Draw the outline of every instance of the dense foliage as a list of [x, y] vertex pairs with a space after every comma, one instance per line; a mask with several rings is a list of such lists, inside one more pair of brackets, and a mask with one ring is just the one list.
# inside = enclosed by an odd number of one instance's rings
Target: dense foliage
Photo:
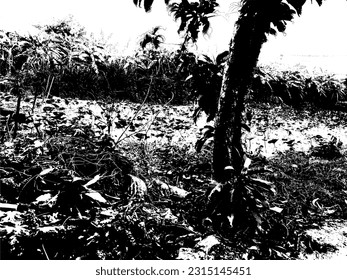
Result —
[[[315, 112], [294, 110], [287, 106], [270, 106], [253, 103], [252, 109], [255, 116], [249, 124], [253, 132], [244, 139], [253, 167], [245, 166], [236, 196], [243, 197], [232, 210], [243, 219], [238, 221], [243, 228], [228, 229], [227, 222], [219, 213], [230, 198], [230, 193], [211, 180], [210, 146], [205, 146], [198, 155], [193, 148], [198, 128], [193, 125], [190, 106], [167, 106], [146, 104], [142, 107], [135, 103], [123, 102], [110, 103], [53, 97], [45, 100], [39, 98], [32, 120], [21, 123], [16, 140], [11, 138], [12, 120], [8, 120], [0, 144], [0, 182], [1, 186], [0, 205], [0, 229], [1, 257], [5, 259], [170, 259], [194, 256], [201, 258], [234, 259], [296, 259], [304, 248], [323, 251], [307, 238], [303, 232], [309, 225], [329, 219], [347, 218], [346, 189], [346, 149], [341, 146], [346, 125], [346, 113], [325, 111]], [[10, 110], [16, 102], [14, 95], [1, 93], [2, 101]], [[29, 118], [33, 96], [23, 101], [23, 113]], [[324, 124], [334, 127], [314, 136], [316, 124]], [[275, 158], [267, 159], [261, 154], [261, 143], [264, 151], [274, 150]], [[206, 243], [212, 245], [203, 253], [195, 248]], [[209, 243], [211, 236], [222, 237], [219, 244]], [[297, 152], [305, 144], [311, 147], [309, 151]], [[258, 174], [265, 165], [270, 173]], [[218, 192], [222, 190], [223, 200], [219, 200]], [[255, 228], [259, 229], [256, 235], [252, 234]], [[274, 184], [278, 192], [274, 195]]]
[[176, 102], [187, 99], [184, 87], [184, 78], [177, 70], [178, 54], [161, 50], [149, 49], [140, 49], [133, 57], [111, 57], [107, 52], [103, 44], [86, 36], [82, 29], [75, 31], [71, 28], [71, 23], [64, 21], [51, 26], [39, 27], [41, 32], [35, 36], [23, 36], [16, 33], [1, 31], [0, 35], [1, 43], [1, 55], [0, 65], [2, 90], [9, 89], [14, 85], [9, 82], [15, 79], [24, 90], [29, 90], [36, 95], [49, 95], [77, 97], [85, 99], [95, 99], [107, 96], [118, 99], [127, 99], [139, 101], [145, 96], [150, 86], [152, 95], [148, 97], [148, 101], [166, 101], [173, 98]]
[[[34, 36], [1, 31], [0, 85], [2, 91], [10, 91], [17, 99], [17, 109], [15, 113], [1, 109], [1, 121], [5, 124], [1, 141], [6, 144], [1, 152], [7, 153], [2, 164], [17, 171], [24, 170], [24, 180], [8, 184], [16, 190], [9, 201], [29, 204], [36, 199], [43, 199], [47, 205], [25, 205], [31, 211], [48, 211], [59, 214], [59, 222], [66, 218], [63, 224], [70, 226], [69, 231], [65, 228], [40, 228], [51, 224], [30, 215], [18, 218], [21, 222], [28, 218], [33, 227], [25, 234], [38, 236], [37, 244], [33, 243], [36, 250], [41, 238], [36, 232], [57, 235], [69, 235], [65, 246], [81, 237], [79, 252], [59, 252], [58, 248], [54, 248], [57, 258], [150, 258], [173, 258], [180, 245], [186, 245], [210, 230], [209, 225], [227, 235], [245, 233], [251, 238], [257, 234], [257, 241], [267, 239], [276, 226], [283, 227], [284, 223], [281, 218], [271, 221], [267, 218], [270, 198], [276, 192], [273, 184], [259, 177], [259, 173], [272, 171], [263, 167], [249, 165], [259, 159], [259, 153], [255, 154], [248, 151], [241, 174], [223, 185], [214, 182], [205, 197], [197, 192], [185, 202], [196, 205], [207, 203], [198, 214], [197, 221], [178, 210], [180, 221], [174, 215], [156, 216], [160, 210], [152, 201], [163, 203], [161, 192], [169, 186], [157, 180], [149, 183], [151, 190], [147, 193], [147, 187], [140, 178], [130, 174], [134, 171], [130, 162], [115, 150], [119, 143], [112, 134], [112, 126], [123, 128], [122, 137], [128, 130], [146, 139], [151, 123], [145, 133], [138, 133], [135, 120], [138, 113], [131, 119], [122, 118], [120, 112], [113, 103], [101, 103], [99, 99], [120, 100], [129, 100], [137, 102], [174, 103], [185, 103], [193, 99], [197, 100], [199, 106], [194, 115], [195, 119], [202, 110], [208, 115], [208, 120], [213, 120], [216, 115], [224, 65], [230, 52], [223, 52], [214, 59], [206, 55], [197, 55], [182, 48], [176, 51], [168, 51], [160, 47], [164, 39], [156, 28], [141, 40], [139, 50], [131, 57], [113, 57], [106, 50], [106, 46], [94, 39], [87, 37], [83, 28], [71, 22], [60, 21], [56, 24], [38, 27], [41, 33]], [[343, 83], [331, 75], [310, 75], [294, 70], [281, 71], [268, 67], [258, 67], [250, 81], [248, 100], [283, 103], [298, 106], [307, 102], [322, 107], [332, 107], [338, 102], [346, 99], [346, 79]], [[36, 97], [41, 96], [42, 103], [50, 102], [49, 95], [97, 100], [104, 111], [101, 117], [96, 117], [90, 110], [82, 109], [77, 117], [70, 121], [58, 105], [44, 106], [45, 115], [34, 119]], [[189, 39], [194, 40], [198, 34], [192, 32], [204, 17], [199, 19], [189, 16], [197, 11], [207, 11], [207, 16], [215, 6], [203, 6], [204, 3], [216, 1], [201, 1], [199, 5], [193, 5], [188, 12], [179, 5], [171, 7], [175, 13], [187, 20], [180, 28], [185, 29], [187, 24]], [[312, 156], [333, 155], [332, 159], [341, 157], [336, 140], [323, 144], [323, 150], [313, 151]], [[31, 114], [32, 121], [24, 114], [20, 114], [21, 103], [27, 92], [31, 92], [34, 96]], [[19, 122], [32, 130], [25, 136], [26, 142], [15, 139]], [[95, 185], [102, 194], [117, 201], [110, 205], [87, 186]], [[16, 253], [7, 247], [9, 256], [17, 257], [22, 254], [21, 242], [14, 239]], [[264, 119], [259, 115], [252, 118], [251, 109], [243, 126], [250, 133], [250, 122]], [[213, 127], [209, 126], [198, 145], [197, 150], [201, 150], [205, 140], [213, 135]], [[188, 218], [199, 231], [194, 233], [186, 223], [183, 228], [178, 226]], [[263, 252], [261, 246], [256, 245], [260, 257], [274, 257], [273, 253]], [[95, 209], [101, 205], [113, 208], [107, 219], [103, 210]], [[38, 255], [28, 253], [27, 257], [39, 258], [47, 254], [43, 245]], [[169, 127], [181, 125], [169, 120], [160, 135], [167, 133]], [[81, 233], [75, 221], [88, 224], [88, 230]], [[143, 179], [147, 178], [151, 165], [145, 162], [146, 170], [141, 170]], [[184, 230], [183, 236], [171, 236], [176, 229]], [[280, 19], [275, 27], [280, 31], [286, 26]], [[176, 156], [174, 145], [163, 150]], [[82, 120], [90, 114], [91, 124], [86, 125]], [[185, 153], [177, 162], [188, 164]], [[94, 249], [88, 252], [82, 251], [86, 244]], [[234, 173], [234, 166], [225, 166], [228, 172]], [[173, 245], [169, 250], [163, 250], [163, 244]], [[268, 144], [275, 144], [279, 139], [269, 139]], [[106, 251], [111, 245], [115, 248], [113, 252]], [[208, 21], [202, 24], [204, 30], [208, 27]], [[103, 224], [96, 230], [94, 223]], [[12, 177], [13, 173], [6, 173], [7, 179]], [[128, 237], [125, 245], [119, 241]], [[143, 248], [152, 248], [154, 252], [148, 252]], [[272, 211], [283, 211], [282, 206]], [[196, 215], [195, 210], [190, 208], [191, 214]], [[275, 258], [286, 258], [280, 254]], [[236, 226], [230, 231], [231, 223]], [[138, 158], [133, 162], [144, 161]], [[202, 219], [205, 228], [201, 229]]]
[[[38, 95], [52, 94], [56, 96], [77, 97], [84, 99], [94, 99], [108, 97], [139, 102], [146, 97], [147, 101], [162, 103], [170, 100], [174, 103], [184, 103], [195, 98], [201, 107], [212, 119], [215, 115], [222, 78], [223, 64], [228, 53], [224, 52], [214, 58], [204, 55], [198, 55], [184, 50], [168, 51], [160, 47], [163, 37], [159, 35], [144, 38], [141, 42], [142, 46], [133, 56], [124, 57], [118, 56], [112, 56], [106, 51], [106, 47], [103, 43], [89, 37], [85, 33], [84, 29], [72, 21], [62, 21], [55, 24], [39, 27], [40, 31], [39, 35], [29, 35], [25, 36], [10, 32], [0, 31], [1, 49], [0, 62], [1, 82], [0, 86], [3, 91], [12, 87], [15, 81], [23, 89]], [[346, 85], [332, 75], [321, 73], [312, 76], [295, 70], [280, 71], [267, 66], [257, 68], [252, 84], [251, 95], [255, 98], [268, 100], [272, 96], [277, 96], [285, 103], [297, 105], [303, 102], [312, 102], [321, 106], [333, 105], [338, 101], [344, 100], [346, 95]], [[151, 46], [148, 38], [154, 38]]]

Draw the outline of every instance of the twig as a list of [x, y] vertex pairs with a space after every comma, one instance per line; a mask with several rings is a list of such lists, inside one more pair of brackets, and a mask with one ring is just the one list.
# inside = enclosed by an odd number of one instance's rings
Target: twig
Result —
[[20, 90], [16, 88], [15, 91], [15, 93], [18, 97], [17, 101], [17, 105], [15, 114], [14, 119], [15, 117], [15, 121], [13, 135], [13, 139], [15, 139], [17, 135], [17, 134], [19, 119], [20, 108], [22, 96]]
[[128, 129], [134, 120], [138, 115], [144, 105], [147, 100], [148, 96], [149, 98], [150, 90], [152, 85], [153, 79], [153, 77], [151, 77], [151, 80], [145, 97], [139, 108], [132, 118], [130, 122], [125, 128], [122, 133], [115, 142], [116, 145], [120, 143], [120, 142], [125, 139], [121, 139], [122, 137]]
[[44, 253], [47, 260], [50, 260], [46, 251], [43, 243], [42, 244], [42, 248]]
[[49, 80], [51, 76], [51, 74], [48, 78], [47, 84], [46, 86], [45, 93], [47, 93], [46, 96], [43, 97], [42, 106], [46, 103], [46, 101], [48, 98], [50, 94], [51, 90], [54, 80], [54, 75], [51, 79], [51, 81], [49, 81]]
[[[116, 142], [114, 143], [116, 144], [136, 134], [140, 131], [142, 131], [142, 128], [148, 125], [147, 129], [145, 129], [146, 133], [144, 134], [147, 134], [154, 121], [160, 112], [159, 110], [150, 121], [142, 125], [140, 129], [124, 137], [123, 139], [119, 140]], [[166, 106], [173, 100], [174, 96], [173, 94], [169, 101], [168, 101], [162, 106]], [[119, 138], [125, 133], [121, 133], [123, 134], [117, 139], [121, 139]], [[135, 118], [137, 116], [136, 114]]]

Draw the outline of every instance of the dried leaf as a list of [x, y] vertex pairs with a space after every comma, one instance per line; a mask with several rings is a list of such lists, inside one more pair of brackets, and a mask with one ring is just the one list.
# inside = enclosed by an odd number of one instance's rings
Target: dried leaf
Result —
[[228, 221], [231, 228], [233, 228], [233, 221], [235, 217], [234, 214], [230, 214], [232, 215], [227, 216]]
[[48, 226], [40, 227], [37, 229], [39, 233], [47, 235], [54, 235], [61, 234], [61, 233], [66, 231], [66, 228], [64, 226], [60, 225], [56, 226]]
[[180, 260], [201, 260], [205, 258], [205, 256], [204, 252], [194, 249], [190, 248], [186, 248], [182, 247], [183, 248], [180, 248], [178, 252], [178, 256], [177, 259]]
[[221, 193], [223, 185], [224, 184], [217, 183], [216, 184], [211, 191], [208, 196], [208, 201], [211, 201], [214, 197], [220, 193]]
[[245, 129], [247, 132], [251, 132], [251, 130], [249, 126], [244, 123], [241, 123], [241, 127]]
[[317, 198], [313, 200], [312, 203], [313, 206], [319, 208], [317, 209], [321, 209], [323, 207], [318, 203], [319, 199], [320, 198]]
[[185, 80], [186, 81], [191, 80], [189, 79], [193, 78], [193, 75], [192, 74], [188, 76]]
[[243, 170], [247, 170], [251, 164], [252, 160], [250, 158], [246, 157], [245, 156], [244, 167], [243, 165]]
[[35, 140], [34, 143], [34, 147], [37, 148], [42, 147], [44, 144], [44, 142], [40, 140]]
[[268, 143], [273, 144], [274, 144], [279, 140], [275, 138], [270, 140], [269, 139]]
[[106, 199], [98, 192], [93, 190], [88, 190], [90, 191], [83, 194], [87, 196], [95, 201], [96, 201], [102, 204], [106, 204], [108, 203]]
[[226, 170], [233, 170], [235, 169], [231, 166], [227, 166], [223, 169]]
[[53, 168], [49, 168], [42, 170], [39, 174], [39, 176], [43, 176], [53, 171], [55, 169]]
[[195, 248], [199, 249], [207, 253], [210, 251], [213, 246], [220, 244], [220, 242], [218, 238], [214, 235], [210, 235], [208, 236], [202, 240], [198, 242], [195, 246]]
[[283, 211], [283, 208], [277, 207], [276, 206], [269, 208], [269, 209], [275, 212], [280, 213]]
[[0, 203], [0, 210], [3, 211], [16, 211], [18, 207], [18, 205], [16, 204], [4, 203]]
[[100, 175], [96, 175], [94, 178], [82, 186], [85, 187], [86, 187], [96, 183], [101, 177]]
[[143, 198], [147, 192], [147, 187], [144, 181], [134, 175], [128, 174], [130, 176], [131, 180], [131, 184], [129, 188], [129, 191], [132, 198], [136, 197], [139, 198]]
[[178, 221], [178, 217], [173, 214], [170, 208], [164, 208], [160, 213], [161, 218], [171, 223], [177, 223]]
[[180, 198], [185, 198], [190, 192], [187, 191], [181, 188], [175, 186], [169, 185], [163, 182], [158, 179], [154, 180], [154, 182], [159, 186], [161, 195], [168, 197], [173, 195], [174, 196]]
[[77, 177], [73, 176], [72, 178], [72, 182], [74, 182], [78, 181], [83, 180], [81, 177]]
[[174, 186], [169, 185], [170, 190], [171, 194], [177, 197], [181, 198], [185, 198], [190, 192], [187, 191], [181, 188]]
[[34, 203], [42, 203], [46, 202], [52, 198], [52, 194], [48, 193], [47, 194], [39, 195], [41, 196], [37, 197]]
[[275, 185], [271, 182], [261, 179], [257, 178], [251, 178], [250, 180], [254, 183], [261, 186], [262, 187], [272, 191], [274, 191]]

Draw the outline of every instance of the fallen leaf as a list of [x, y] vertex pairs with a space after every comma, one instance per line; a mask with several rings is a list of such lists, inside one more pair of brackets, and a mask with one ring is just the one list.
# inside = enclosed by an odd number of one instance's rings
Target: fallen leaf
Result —
[[207, 254], [211, 249], [214, 246], [220, 244], [220, 242], [218, 238], [214, 235], [210, 235], [208, 236], [202, 240], [198, 242], [195, 246], [196, 249], [199, 249], [203, 251]]
[[102, 204], [106, 204], [108, 203], [106, 199], [99, 193], [98, 192], [93, 190], [89, 190], [89, 192], [86, 192], [83, 194], [87, 196], [95, 201], [96, 201]]
[[283, 211], [283, 208], [277, 207], [276, 206], [269, 208], [269, 209], [275, 212], [280, 213]]
[[94, 178], [82, 186], [85, 187], [86, 187], [96, 183], [101, 177], [100, 175], [96, 175], [95, 177], [94, 175]]
[[128, 174], [130, 176], [131, 180], [131, 184], [129, 188], [129, 190], [131, 197], [143, 198], [147, 192], [147, 187], [144, 181], [134, 175]]
[[39, 174], [39, 176], [43, 176], [53, 171], [55, 169], [53, 168], [49, 168], [42, 170]]

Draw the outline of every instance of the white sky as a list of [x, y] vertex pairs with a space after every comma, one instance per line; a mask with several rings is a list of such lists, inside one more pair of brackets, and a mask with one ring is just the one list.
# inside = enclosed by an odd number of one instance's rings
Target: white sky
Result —
[[[163, 32], [166, 38], [166, 43], [180, 43], [176, 25], [167, 13], [164, 1], [156, 0], [151, 13], [146, 14], [143, 9], [136, 8], [131, 0], [61, 0], [57, 1], [33, 0], [12, 0], [10, 1], [2, 1], [1, 6], [0, 29], [21, 31], [33, 31], [32, 25], [50, 23], [54, 19], [61, 19], [71, 15], [83, 26], [89, 31], [98, 34], [102, 31], [107, 35], [113, 33], [112, 40], [119, 48], [120, 52], [126, 51], [127, 46], [133, 46], [138, 40], [140, 35], [154, 27], [160, 25], [166, 28]], [[347, 38], [346, 34], [347, 20], [347, 0], [326, 0], [321, 7], [307, 0], [301, 17], [288, 24], [286, 35], [279, 34], [275, 37], [270, 37], [269, 41], [263, 47], [260, 61], [265, 63], [282, 61], [291, 64], [299, 63], [308, 64], [325, 69], [331, 70], [339, 74], [347, 72]], [[230, 4], [238, 1], [231, 1], [222, 0], [220, 10], [222, 15], [213, 19], [212, 24], [211, 35], [200, 39], [198, 45], [199, 50], [215, 55], [219, 52], [227, 49], [227, 45], [233, 33], [234, 22], [238, 14], [227, 14]], [[307, 55], [319, 56], [319, 59], [308, 59]], [[323, 59], [327, 55], [330, 59]]]

